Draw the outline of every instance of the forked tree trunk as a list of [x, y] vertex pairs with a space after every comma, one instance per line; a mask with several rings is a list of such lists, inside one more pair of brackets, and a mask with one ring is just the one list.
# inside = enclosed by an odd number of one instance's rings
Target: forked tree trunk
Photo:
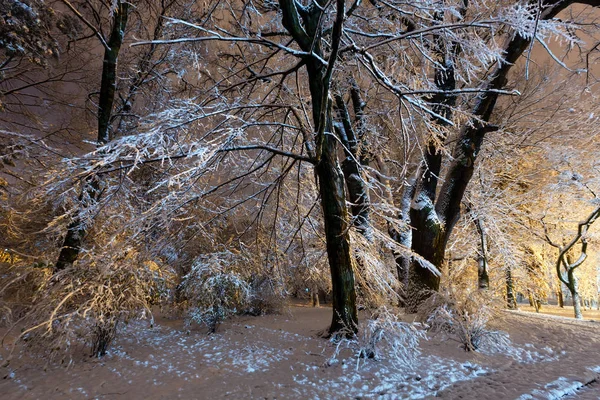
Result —
[[[420, 176], [420, 181], [415, 200], [416, 204], [423, 204], [419, 197], [423, 194], [430, 204], [411, 209], [411, 224], [414, 228], [413, 235], [413, 250], [432, 263], [439, 269], [444, 261], [444, 252], [449, 236], [460, 216], [460, 210], [466, 189], [473, 175], [476, 161], [486, 134], [497, 129], [490, 122], [498, 96], [497, 90], [505, 88], [510, 70], [531, 43], [531, 37], [521, 35], [517, 33], [509, 39], [505, 47], [505, 58], [489, 75], [491, 79], [481, 88], [489, 92], [480, 94], [472, 112], [473, 117], [465, 123], [455, 142], [452, 158], [441, 189], [436, 199], [436, 187], [440, 171], [438, 167], [441, 157], [437, 151], [427, 150], [425, 164], [426, 168]], [[422, 301], [427, 297], [427, 293], [438, 290], [439, 281], [429, 269], [421, 267], [420, 263], [412, 262], [409, 281], [409, 296], [417, 295], [416, 299], [411, 300], [411, 310], [415, 310], [414, 304]], [[560, 12], [577, 1], [563, 0], [554, 3], [542, 1], [539, 19], [546, 20], [553, 18]], [[436, 79], [440, 79], [438, 86], [452, 83], [446, 67]], [[435, 217], [429, 210], [414, 221], [413, 212], [429, 207], [435, 203]], [[598, 1], [585, 1], [578, 2], [598, 6]], [[420, 230], [430, 230], [430, 232], [416, 233]], [[421, 288], [424, 293], [419, 295]], [[421, 254], [421, 249], [426, 252]]]
[[[436, 143], [445, 141], [447, 134], [446, 128], [450, 126], [457, 95], [451, 92], [456, 89], [456, 83], [454, 62], [456, 57], [460, 52], [460, 46], [448, 41], [441, 35], [434, 34], [433, 39], [435, 53], [437, 62], [434, 73], [434, 81], [439, 92], [433, 95], [429, 100], [432, 109], [436, 115], [432, 116], [432, 120], [440, 129], [438, 137], [429, 138], [424, 159], [419, 168], [421, 178], [416, 187], [414, 195], [414, 202], [410, 209], [410, 225], [413, 229], [412, 236], [412, 250], [431, 263], [440, 270], [444, 261], [444, 256], [447, 240], [445, 221], [440, 220], [434, 206], [443, 156]], [[407, 291], [406, 311], [412, 313], [417, 312], [418, 306], [434, 292], [439, 290], [440, 277], [413, 257], [409, 265], [409, 273]], [[442, 24], [444, 20], [444, 12], [435, 12], [434, 19], [437, 24]]]

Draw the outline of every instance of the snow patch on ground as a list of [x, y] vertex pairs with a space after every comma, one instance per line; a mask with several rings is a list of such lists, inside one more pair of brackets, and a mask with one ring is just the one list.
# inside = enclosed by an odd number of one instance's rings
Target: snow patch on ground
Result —
[[344, 359], [339, 363], [334, 363], [335, 366], [343, 369], [344, 373], [332, 379], [322, 374], [307, 374], [301, 373], [294, 376], [294, 380], [302, 389], [298, 388], [298, 394], [318, 398], [328, 398], [332, 392], [347, 398], [374, 397], [385, 399], [397, 398], [418, 399], [436, 395], [440, 391], [454, 383], [474, 378], [489, 373], [486, 369], [477, 364], [470, 362], [461, 363], [453, 360], [434, 356], [419, 357], [418, 368], [414, 371], [403, 371], [395, 368], [383, 361], [368, 361], [363, 363], [360, 368], [356, 369], [356, 361], [354, 357]]
[[526, 394], [519, 397], [519, 400], [542, 399], [553, 400], [565, 397], [565, 396], [576, 393], [576, 391], [584, 385], [584, 383], [578, 381], [570, 380], [564, 377], [560, 377], [544, 386], [544, 389], [539, 389], [533, 390], [530, 394]]

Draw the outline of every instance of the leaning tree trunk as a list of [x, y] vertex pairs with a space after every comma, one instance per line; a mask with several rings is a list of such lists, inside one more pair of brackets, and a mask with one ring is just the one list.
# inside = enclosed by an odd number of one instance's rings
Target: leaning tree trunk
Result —
[[[511, 68], [531, 43], [531, 37], [521, 35], [517, 33], [509, 39], [505, 47], [505, 58], [489, 75], [491, 79], [481, 88], [487, 91], [479, 96], [472, 112], [473, 117], [465, 123], [457, 139], [450, 164], [437, 199], [435, 189], [438, 181], [439, 169], [438, 153], [427, 150], [425, 164], [427, 168], [421, 175], [420, 187], [417, 191], [414, 203], [419, 206], [411, 208], [411, 224], [414, 228], [413, 235], [413, 250], [422, 256], [439, 269], [444, 261], [444, 251], [453, 228], [460, 216], [460, 210], [466, 189], [473, 175], [476, 161], [486, 134], [498, 128], [489, 123], [498, 97], [498, 91], [506, 86]], [[424, 267], [420, 263], [412, 262], [409, 281], [409, 296], [418, 294], [416, 299], [411, 301], [410, 311], [415, 311], [414, 305], [426, 298], [428, 293], [438, 290], [439, 282], [432, 270]], [[563, 0], [550, 5], [543, 1], [539, 18], [545, 20], [553, 18], [561, 11], [577, 1]], [[445, 68], [439, 76], [439, 84], [451, 86], [451, 77]], [[449, 97], [448, 88], [443, 88], [442, 94]], [[435, 203], [435, 215], [429, 208]], [[413, 215], [420, 211], [421, 215], [413, 220]], [[597, 0], [588, 3], [597, 6]], [[418, 233], [418, 230], [428, 230], [432, 231]], [[579, 2], [588, 4], [587, 1]]]
[[[117, 62], [120, 49], [123, 42], [128, 15], [129, 3], [119, 1], [113, 13], [113, 24], [111, 33], [104, 55], [98, 111], [98, 128], [97, 139], [98, 145], [104, 145], [110, 141], [110, 123], [117, 82]], [[75, 216], [73, 220], [68, 226], [55, 268], [58, 271], [68, 268], [77, 260], [87, 231], [86, 221], [82, 220], [79, 216]], [[84, 181], [79, 201], [82, 208], [90, 207], [99, 200], [101, 194], [100, 183], [97, 177], [92, 177]]]

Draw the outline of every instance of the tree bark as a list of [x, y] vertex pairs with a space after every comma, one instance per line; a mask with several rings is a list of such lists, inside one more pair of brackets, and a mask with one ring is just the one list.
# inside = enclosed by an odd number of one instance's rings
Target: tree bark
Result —
[[[440, 92], [434, 95], [428, 100], [436, 114], [431, 120], [441, 129], [437, 138], [429, 137], [424, 159], [419, 168], [421, 178], [416, 187], [412, 205], [410, 209], [410, 224], [413, 228], [412, 237], [412, 250], [440, 269], [443, 264], [447, 238], [445, 234], [445, 224], [439, 218], [434, 207], [441, 168], [443, 155], [435, 143], [445, 141], [447, 134], [446, 130], [452, 117], [457, 95], [450, 93], [444, 93], [456, 89], [454, 59], [460, 51], [460, 47], [453, 43], [448, 43], [444, 37], [439, 35], [434, 35], [434, 49], [437, 63], [435, 64], [434, 81]], [[419, 305], [439, 288], [440, 278], [430, 270], [422, 266], [420, 262], [413, 258], [409, 265], [406, 308], [406, 312], [416, 312]], [[435, 23], [442, 24], [444, 17], [444, 12], [438, 12], [434, 14]]]
[[[77, 215], [69, 225], [60, 251], [58, 259], [55, 265], [55, 270], [58, 271], [68, 268], [77, 260], [87, 232], [86, 222]], [[78, 199], [81, 208], [86, 208], [90, 207], [99, 200], [101, 193], [98, 178], [92, 178], [85, 181], [80, 195]]]
[[[354, 259], [352, 255], [348, 233], [349, 225], [348, 213], [345, 202], [344, 185], [343, 175], [336, 160], [335, 148], [329, 149], [323, 156], [316, 168], [317, 175], [319, 179], [319, 187], [325, 227], [326, 244], [332, 283], [332, 297], [333, 313], [332, 322], [329, 330], [331, 334], [346, 330], [357, 332], [357, 312], [353, 270]], [[333, 138], [327, 138], [327, 147], [334, 147]]]
[[[424, 197], [417, 197], [410, 211], [410, 220], [413, 228], [412, 237], [412, 250], [434, 265], [439, 269], [443, 263], [446, 245], [443, 225], [438, 220], [430, 200], [422, 194], [420, 195]], [[418, 311], [418, 307], [435, 292], [439, 290], [440, 278], [431, 271], [423, 266], [418, 260], [413, 257], [410, 263], [407, 292], [406, 307], [406, 313], [414, 313]]]
[[311, 291], [312, 305], [314, 307], [320, 307], [319, 292], [318, 288], [314, 287], [313, 287]]

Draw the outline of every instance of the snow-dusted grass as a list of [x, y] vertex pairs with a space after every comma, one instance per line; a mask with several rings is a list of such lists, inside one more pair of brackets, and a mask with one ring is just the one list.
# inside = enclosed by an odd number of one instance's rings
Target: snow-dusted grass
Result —
[[[511, 341], [503, 353], [463, 352], [457, 342], [437, 335], [426, 340], [409, 324], [391, 325], [401, 330], [395, 331], [385, 324], [371, 323], [372, 330], [363, 341], [332, 343], [300, 329], [304, 323], [294, 323], [292, 316], [246, 318], [226, 323], [220, 333], [208, 335], [200, 331], [188, 330], [179, 323], [160, 322], [152, 327], [141, 321], [130, 323], [124, 327], [112, 350], [101, 360], [78, 362], [69, 368], [52, 367], [45, 373], [30, 368], [27, 363], [10, 365], [10, 370], [2, 371], [6, 378], [0, 385], [0, 393], [9, 393], [6, 399], [29, 398], [103, 398], [106, 393], [128, 393], [126, 398], [223, 398], [349, 398], [416, 399], [437, 396], [449, 398], [478, 398], [478, 393], [496, 393], [498, 398], [552, 398], [573, 392], [586, 383], [574, 375], [561, 375], [563, 368], [573, 369], [573, 364], [564, 364], [568, 356], [563, 349], [550, 347], [548, 343]], [[410, 365], [403, 365], [390, 356], [389, 344], [398, 338], [405, 348], [401, 350], [412, 357]], [[360, 357], [360, 352], [377, 337], [375, 358]], [[307, 316], [328, 314], [325, 310], [303, 309]], [[600, 366], [586, 371], [599, 374]], [[500, 385], [497, 393], [493, 385]]]

